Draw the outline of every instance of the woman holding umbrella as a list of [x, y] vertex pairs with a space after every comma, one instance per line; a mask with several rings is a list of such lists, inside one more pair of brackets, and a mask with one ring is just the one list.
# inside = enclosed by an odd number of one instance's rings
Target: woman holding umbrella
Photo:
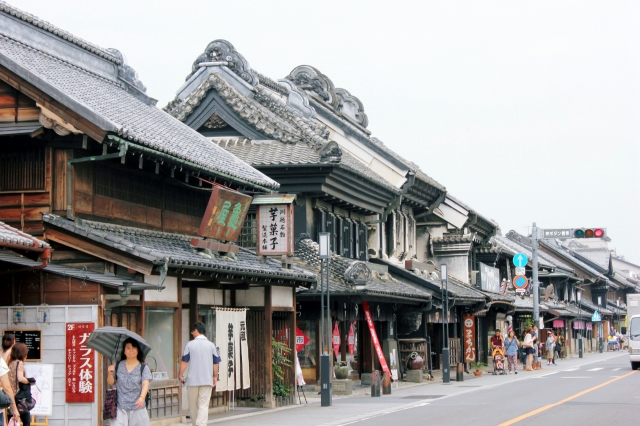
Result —
[[112, 421], [112, 426], [149, 426], [149, 419], [145, 404], [145, 400], [152, 377], [149, 367], [143, 363], [144, 355], [137, 340], [130, 337], [123, 341], [124, 347], [120, 361], [108, 367], [107, 383], [112, 386], [117, 382], [117, 418]]

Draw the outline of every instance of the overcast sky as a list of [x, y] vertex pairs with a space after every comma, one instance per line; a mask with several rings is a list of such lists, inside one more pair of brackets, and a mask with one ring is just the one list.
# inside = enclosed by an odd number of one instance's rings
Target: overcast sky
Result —
[[372, 134], [446, 186], [449, 192], [482, 214], [497, 221], [505, 234], [512, 228], [524, 234], [533, 221], [546, 228], [606, 226], [614, 248], [628, 260], [640, 265], [640, 230], [638, 209], [640, 192], [640, 1], [564, 2], [342, 1], [128, 1], [12, 0], [12, 4], [96, 44], [121, 50], [161, 107], [171, 100], [199, 55], [210, 41], [221, 38], [230, 41], [257, 71], [274, 79], [284, 78], [295, 66], [305, 64], [314, 66], [363, 102]]

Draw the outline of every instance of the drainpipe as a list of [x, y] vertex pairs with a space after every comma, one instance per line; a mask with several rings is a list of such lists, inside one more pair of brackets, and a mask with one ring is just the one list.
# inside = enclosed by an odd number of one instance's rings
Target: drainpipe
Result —
[[[124, 157], [126, 154], [128, 147], [128, 143], [122, 140], [119, 144], [119, 153], [105, 154], [98, 156], [93, 156], [74, 159], [67, 162], [67, 212], [66, 217], [71, 220], [75, 220], [72, 212], [73, 210], [73, 183], [72, 179], [73, 171], [73, 165], [81, 162], [98, 161]], [[103, 145], [103, 152], [106, 152], [107, 144]]]
[[435, 209], [445, 200], [447, 193], [446, 191], [442, 191], [441, 193], [431, 205], [429, 206], [427, 211], [414, 216], [416, 220], [419, 218], [432, 214]]

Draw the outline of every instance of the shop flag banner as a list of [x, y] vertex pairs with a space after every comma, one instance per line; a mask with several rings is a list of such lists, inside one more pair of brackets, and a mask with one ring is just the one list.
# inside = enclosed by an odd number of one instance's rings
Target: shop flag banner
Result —
[[84, 346], [95, 326], [93, 322], [82, 323], [66, 323], [66, 388], [66, 402], [71, 403], [83, 403], [94, 402], [95, 396], [95, 350]]
[[375, 350], [379, 360], [382, 370], [387, 373], [391, 375], [391, 373], [384, 356], [384, 353], [379, 342], [370, 310], [369, 306], [367, 301], [362, 301], [363, 310], [365, 315], [365, 318], [369, 328], [372, 340], [374, 344]]
[[337, 320], [334, 324], [333, 332], [332, 337], [332, 343], [334, 351], [336, 358], [338, 357], [340, 348], [340, 333], [338, 325], [338, 324]]
[[354, 329], [353, 325], [354, 321], [350, 323], [350, 327], [348, 335], [348, 342], [349, 354], [352, 355], [354, 354], [355, 336]]
[[294, 245], [293, 234], [293, 206], [290, 204], [282, 204], [278, 205], [260, 205], [258, 209], [257, 223], [259, 232], [259, 241], [257, 247], [257, 251], [258, 255], [292, 255]]
[[218, 371], [218, 379], [216, 391], [232, 391], [240, 388], [245, 389], [250, 387], [248, 346], [247, 342], [246, 319], [246, 309], [240, 309], [218, 308], [216, 311], [216, 345], [221, 358]]
[[464, 358], [465, 362], [476, 362], [475, 333], [475, 316], [471, 314], [464, 315], [463, 323], [464, 329], [463, 328], [464, 338]]

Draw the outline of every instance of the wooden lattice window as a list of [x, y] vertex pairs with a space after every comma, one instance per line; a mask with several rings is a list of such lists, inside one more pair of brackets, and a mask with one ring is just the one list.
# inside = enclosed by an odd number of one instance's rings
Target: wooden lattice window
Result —
[[0, 191], [44, 190], [45, 186], [45, 148], [35, 147], [37, 148], [23, 148], [19, 150], [0, 151]]
[[257, 248], [257, 218], [255, 213], [248, 213], [243, 225], [238, 243], [241, 247], [250, 248]]
[[101, 165], [97, 165], [96, 170], [96, 182], [95, 187], [96, 195], [100, 195], [128, 202], [156, 208], [162, 208], [162, 183], [155, 179], [139, 174], [129, 173], [123, 170]]

